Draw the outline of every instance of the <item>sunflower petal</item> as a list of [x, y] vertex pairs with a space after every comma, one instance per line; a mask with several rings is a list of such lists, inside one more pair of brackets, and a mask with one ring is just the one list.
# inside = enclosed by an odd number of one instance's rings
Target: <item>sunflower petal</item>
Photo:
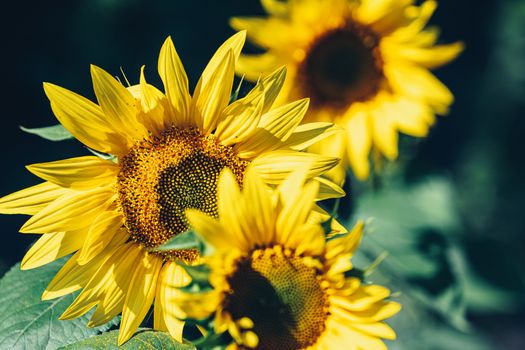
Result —
[[119, 129], [120, 125], [113, 120], [104, 115], [100, 107], [87, 99], [68, 90], [49, 83], [44, 83], [44, 90], [51, 103], [51, 107], [56, 117], [65, 128], [69, 131], [80, 141], [87, 146], [98, 151], [110, 154], [122, 154], [126, 152], [132, 144], [125, 136], [120, 134]]
[[281, 150], [266, 153], [254, 159], [251, 165], [255, 168], [266, 183], [277, 184], [281, 182], [295, 169], [305, 166], [309, 166], [308, 174], [308, 178], [312, 178], [322, 174], [339, 163], [339, 159], [331, 157], [327, 157], [311, 153], [291, 151]]
[[271, 242], [274, 227], [275, 217], [270, 190], [268, 187], [258, 175], [257, 172], [250, 169], [246, 174], [243, 186], [243, 193], [250, 206], [249, 218], [252, 222], [250, 225], [253, 235], [252, 239], [258, 244], [262, 245]]
[[294, 233], [299, 232], [297, 228], [304, 224], [312, 209], [318, 192], [319, 184], [315, 182], [309, 182], [302, 188], [300, 197], [297, 197], [287, 203], [283, 208], [276, 221], [276, 228], [278, 235], [284, 242], [293, 241], [297, 241], [293, 236]]
[[426, 68], [397, 64], [385, 65], [385, 74], [395, 90], [410, 97], [420, 99], [430, 104], [438, 114], [447, 114], [448, 110], [454, 99], [453, 95], [447, 87], [442, 83], [430, 72]]
[[0, 213], [5, 214], [19, 214], [34, 215], [43, 209], [56, 199], [70, 191], [54, 184], [49, 182], [46, 182], [21, 190], [0, 198]]
[[237, 143], [245, 139], [254, 132], [258, 125], [264, 104], [264, 92], [259, 89], [258, 93], [249, 94], [245, 97], [234, 102], [226, 108], [214, 134], [224, 145], [229, 145]]
[[178, 124], [184, 124], [188, 123], [189, 117], [189, 107], [191, 98], [189, 93], [188, 80], [184, 67], [180, 59], [170, 36], [165, 41], [161, 49], [158, 64], [158, 71], [164, 85], [164, 88], [172, 109], [171, 113], [173, 121]]
[[110, 188], [97, 188], [89, 191], [75, 192], [60, 197], [28, 220], [19, 231], [25, 233], [44, 233], [60, 231], [70, 231], [82, 228], [90, 225], [95, 215], [106, 207], [114, 191]]
[[115, 249], [124, 243], [127, 238], [127, 235], [123, 229], [115, 235], [110, 243], [96, 261], [89, 264], [81, 265], [78, 264], [77, 259], [81, 252], [78, 252], [71, 257], [55, 276], [46, 288], [42, 296], [42, 300], [47, 300], [56, 298], [73, 292], [85, 286], [96, 273], [99, 269], [114, 253]]
[[372, 139], [369, 126], [369, 118], [368, 111], [363, 109], [356, 109], [349, 112], [348, 121], [345, 126], [348, 157], [349, 161], [356, 176], [360, 179], [366, 179], [369, 174], [369, 162], [368, 157], [372, 144]]
[[234, 58], [234, 62], [237, 62], [246, 39], [246, 31], [240, 31], [233, 35], [220, 46], [215, 53], [204, 70], [198, 83], [197, 86], [203, 86], [207, 85], [213, 74], [221, 64], [225, 57], [225, 56], [229, 55], [229, 51], [231, 50]]
[[70, 187], [79, 189], [86, 188], [91, 188], [109, 184], [115, 181], [116, 176], [118, 169], [113, 162], [94, 156], [84, 156], [51, 162], [28, 165], [27, 168], [30, 172], [43, 179], [63, 187]]
[[272, 52], [269, 51], [262, 54], [245, 54], [241, 55], [237, 63], [236, 67], [236, 71], [239, 75], [243, 75], [250, 81], [257, 81], [268, 72], [274, 71], [280, 67], [282, 67], [284, 63], [281, 58]]
[[84, 242], [85, 238], [83, 231], [72, 231], [70, 232], [61, 232], [45, 234], [41, 236], [38, 240], [29, 250], [24, 257], [21, 264], [21, 269], [24, 270], [32, 269], [44, 265], [60, 258], [78, 250]]
[[97, 216], [89, 228], [78, 258], [78, 264], [82, 265], [87, 263], [103, 251], [105, 247], [109, 244], [112, 238], [115, 234], [123, 225], [123, 219], [121, 214], [115, 211], [106, 211]]
[[296, 150], [303, 150], [320, 141], [337, 133], [343, 132], [343, 129], [331, 123], [321, 122], [317, 122], [313, 123], [310, 123], [297, 126], [288, 139], [282, 143], [281, 148], [290, 148]]
[[191, 279], [184, 269], [174, 262], [169, 262], [164, 265], [160, 273], [157, 285], [157, 293], [155, 298], [154, 319], [154, 328], [160, 330], [169, 332], [177, 341], [182, 342], [182, 334], [184, 325], [184, 321], [180, 321], [176, 316], [182, 314], [175, 302], [176, 296], [181, 293], [177, 288], [183, 287], [190, 283]]
[[140, 81], [137, 89], [128, 88], [140, 106], [137, 116], [137, 120], [155, 135], [159, 135], [164, 130], [170, 127], [172, 123], [171, 119], [168, 116], [172, 115], [165, 109], [170, 108], [167, 100], [163, 93], [153, 86], [147, 83], [144, 72], [145, 66], [141, 66]]
[[157, 281], [163, 261], [153, 254], [144, 253], [143, 257], [136, 268], [127, 291], [122, 314], [122, 318], [118, 340], [118, 344], [121, 345], [131, 337], [137, 329], [153, 303], [156, 289]]
[[217, 249], [220, 249], [231, 244], [231, 241], [227, 242], [226, 236], [227, 238], [229, 236], [228, 231], [224, 229], [220, 222], [216, 220], [208, 215], [198, 210], [194, 209], [186, 209], [186, 216], [191, 225], [195, 230], [205, 241], [213, 246]]
[[229, 51], [218, 64], [216, 69], [210, 76], [208, 80], [204, 84], [204, 79], [200, 80], [195, 90], [192, 102], [194, 105], [198, 125], [204, 133], [209, 133], [215, 128], [223, 110], [228, 104], [233, 84], [234, 75], [235, 59], [233, 51]]
[[78, 317], [84, 314], [103, 300], [105, 291], [112, 286], [114, 279], [114, 271], [116, 266], [123, 263], [126, 259], [130, 259], [135, 256], [134, 251], [129, 249], [129, 245], [122, 245], [115, 248], [107, 259], [106, 258], [102, 264], [101, 263], [95, 273], [89, 280], [82, 291], [73, 302], [63, 313], [60, 317], [60, 319], [70, 319]]
[[137, 121], [137, 113], [138, 109], [135, 105], [136, 101], [131, 93], [111, 75], [102, 69], [94, 65], [91, 65], [91, 73], [94, 91], [101, 108], [105, 115], [107, 120], [111, 120], [113, 124], [119, 128], [118, 130], [132, 140], [139, 140], [146, 136], [147, 132], [143, 125]]
[[257, 130], [251, 135], [250, 139], [235, 146], [238, 151], [241, 158], [249, 158], [261, 153], [273, 150], [280, 147], [280, 143], [287, 140], [302, 120], [308, 108], [309, 103], [309, 99], [302, 99], [271, 110], [262, 116]]

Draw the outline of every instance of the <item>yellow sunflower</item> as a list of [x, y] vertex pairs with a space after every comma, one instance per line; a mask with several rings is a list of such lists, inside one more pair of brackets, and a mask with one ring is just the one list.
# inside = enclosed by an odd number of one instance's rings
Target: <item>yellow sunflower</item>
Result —
[[219, 48], [205, 69], [191, 97], [188, 90], [188, 79], [170, 37], [166, 40], [160, 52], [158, 70], [164, 85], [165, 93], [146, 83], [142, 69], [139, 85], [126, 88], [101, 68], [91, 66], [91, 72], [97, 104], [56, 85], [45, 83], [44, 88], [56, 117], [75, 137], [92, 150], [112, 155], [110, 159], [94, 156], [86, 156], [28, 166], [28, 170], [46, 181], [0, 199], [0, 212], [6, 214], [27, 214], [32, 216], [21, 228], [20, 232], [43, 234], [22, 260], [22, 269], [32, 269], [74, 252], [43, 293], [43, 299], [51, 299], [82, 289], [78, 297], [60, 318], [67, 319], [77, 317], [97, 306], [89, 325], [96, 326], [106, 322], [122, 312], [119, 345], [130, 338], [154, 302], [154, 328], [170, 332], [177, 339], [181, 339], [183, 323], [174, 318], [171, 311], [178, 307], [169, 301], [176, 292], [166, 286], [181, 286], [189, 282], [189, 277], [176, 263], [179, 259], [191, 265], [199, 258], [195, 249], [160, 251], [154, 250], [172, 237], [187, 230], [188, 225], [184, 212], [187, 208], [196, 208], [214, 216], [218, 215], [216, 192], [218, 177], [223, 168], [229, 168], [241, 185], [247, 165], [253, 167], [269, 186], [277, 184], [298, 165], [312, 164], [308, 176], [324, 188], [318, 199], [344, 195], [341, 188], [318, 176], [337, 164], [337, 159], [303, 152], [302, 149], [335, 131], [329, 123], [317, 123], [298, 126], [306, 112], [308, 100], [300, 100], [275, 109], [271, 107], [284, 81], [285, 69], [279, 69], [262, 81], [245, 97], [229, 104], [234, 76], [234, 68], [245, 39], [245, 32], [240, 32], [229, 39]]
[[344, 160], [331, 174], [336, 182], [344, 181], [345, 169], [349, 164], [358, 178], [365, 179], [369, 174], [369, 154], [372, 149], [392, 160], [398, 156], [398, 132], [417, 137], [424, 137], [435, 120], [435, 114], [446, 115], [454, 95], [429, 71], [453, 60], [463, 49], [462, 43], [436, 46], [439, 30], [434, 27], [424, 28], [437, 5], [435, 0], [426, 0], [418, 7], [413, 0], [260, 0], [271, 17], [265, 18], [232, 18], [231, 25], [236, 29], [247, 29], [249, 39], [255, 44], [267, 50], [264, 54], [242, 55], [236, 70], [253, 81], [286, 63], [288, 75], [279, 101], [288, 101], [307, 96], [311, 98], [311, 107], [307, 115], [308, 120], [332, 121], [345, 128], [346, 132], [333, 137], [317, 145], [322, 153], [336, 156]]
[[321, 225], [311, 217], [319, 185], [312, 181], [304, 185], [305, 172], [295, 172], [273, 192], [265, 190], [262, 178], [249, 169], [241, 192], [232, 173], [225, 170], [219, 181], [219, 221], [195, 209], [187, 210], [187, 217], [197, 233], [214, 248], [213, 254], [202, 258], [211, 268], [209, 281], [213, 289], [200, 293], [181, 293], [177, 296], [179, 305], [188, 318], [199, 319], [213, 317], [216, 333], [229, 331], [235, 342], [234, 348], [246, 348], [291, 350], [300, 349], [386, 349], [381, 338], [394, 339], [396, 334], [383, 321], [399, 311], [400, 304], [386, 300], [390, 293], [388, 289], [377, 285], [365, 285], [357, 277], [345, 277], [345, 273], [352, 269], [351, 258], [360, 241], [362, 230], [361, 222], [347, 235], [339, 235], [327, 242]]

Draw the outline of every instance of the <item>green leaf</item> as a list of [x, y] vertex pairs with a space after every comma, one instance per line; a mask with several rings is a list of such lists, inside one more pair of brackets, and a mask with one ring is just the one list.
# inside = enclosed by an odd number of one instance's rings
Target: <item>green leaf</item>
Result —
[[151, 250], [158, 251], [166, 251], [180, 249], [196, 249], [200, 251], [202, 250], [202, 242], [192, 229], [188, 231], [177, 235], [176, 235], [170, 239], [162, 245]]
[[25, 132], [39, 136], [47, 140], [54, 141], [61, 141], [75, 138], [74, 136], [60, 124], [52, 126], [39, 128], [27, 128], [20, 125], [20, 129]]
[[108, 330], [112, 326], [118, 323], [118, 318], [103, 326], [89, 329], [86, 325], [90, 317], [90, 313], [74, 320], [59, 320], [58, 318], [73, 301], [76, 295], [69, 295], [49, 301], [41, 301], [41, 295], [45, 288], [67, 258], [62, 259], [33, 270], [21, 271], [19, 263], [12, 267], [0, 281], [0, 349], [52, 349], [78, 341]]
[[358, 199], [357, 209], [354, 220], [360, 219], [366, 222], [366, 234], [361, 246], [361, 251], [367, 253], [365, 257], [358, 252], [357, 260], [365, 266], [386, 250], [390, 256], [385, 260], [384, 265], [407, 277], [425, 277], [434, 274], [439, 270], [439, 262], [434, 251], [422, 251], [421, 247], [428, 238], [428, 232], [436, 232], [440, 234], [449, 234], [457, 231], [460, 225], [454, 200], [453, 188], [448, 180], [441, 178], [431, 178], [423, 182], [412, 186], [399, 185], [394, 184], [387, 189], [367, 193]]
[[131, 339], [119, 347], [117, 344], [118, 336], [118, 331], [112, 331], [62, 347], [60, 350], [110, 350], [114, 349], [133, 350], [160, 349], [183, 350], [192, 350], [197, 349], [192, 345], [179, 343], [174, 339], [170, 337], [168, 333], [152, 331], [150, 330], [141, 330], [134, 335]]

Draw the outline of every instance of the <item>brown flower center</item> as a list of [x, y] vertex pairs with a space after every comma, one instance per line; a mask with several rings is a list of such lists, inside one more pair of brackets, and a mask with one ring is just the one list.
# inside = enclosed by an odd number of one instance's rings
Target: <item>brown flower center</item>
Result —
[[299, 86], [301, 86], [302, 94], [311, 98], [313, 108], [346, 108], [353, 102], [364, 101], [375, 95], [379, 89], [383, 79], [382, 60], [379, 48], [379, 38], [370, 28], [350, 22], [344, 26], [328, 32], [316, 39], [310, 47], [298, 71]]
[[258, 349], [275, 349], [288, 350], [305, 348], [316, 343], [325, 328], [325, 323], [328, 316], [328, 299], [325, 291], [321, 286], [321, 275], [318, 269], [305, 263], [307, 258], [297, 256], [289, 250], [283, 249], [279, 246], [254, 250], [250, 256], [239, 260], [236, 270], [228, 280], [230, 290], [225, 299], [224, 309], [231, 314], [234, 321], [243, 317], [249, 317], [254, 323], [253, 331], [258, 335], [259, 339]]
[[[125, 224], [132, 240], [148, 248], [158, 247], [174, 236], [188, 230], [189, 226], [185, 216], [185, 210], [189, 208], [197, 209], [213, 216], [218, 216], [216, 192], [218, 179], [223, 168], [229, 167], [241, 185], [247, 162], [238, 158], [231, 147], [221, 145], [212, 135], [204, 136], [195, 128], [184, 129], [172, 128], [158, 137], [152, 137], [137, 143], [126, 156], [121, 159], [117, 185], [119, 204], [125, 218]], [[198, 251], [191, 249], [160, 253], [166, 258], [183, 260], [191, 263], [198, 257]]]

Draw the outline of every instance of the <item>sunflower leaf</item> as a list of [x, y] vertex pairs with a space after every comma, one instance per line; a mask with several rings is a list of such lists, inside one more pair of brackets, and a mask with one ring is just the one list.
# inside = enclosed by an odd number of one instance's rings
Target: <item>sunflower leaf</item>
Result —
[[89, 328], [86, 325], [90, 317], [91, 312], [74, 320], [59, 320], [58, 318], [75, 299], [76, 294], [72, 294], [48, 301], [41, 301], [41, 295], [47, 285], [63, 264], [67, 258], [64, 258], [33, 270], [21, 271], [19, 263], [12, 267], [0, 281], [0, 349], [54, 349], [98, 334], [106, 331], [119, 322], [118, 318], [101, 327]]
[[196, 348], [192, 345], [179, 343], [167, 333], [143, 329], [138, 332], [128, 341], [119, 347], [118, 344], [118, 331], [112, 331], [96, 336], [59, 348], [61, 350], [87, 350], [104, 350], [119, 349], [128, 350], [151, 349], [195, 350]]
[[202, 252], [202, 242], [192, 229], [188, 231], [177, 235], [176, 235], [170, 239], [162, 245], [151, 250], [158, 251], [166, 251], [178, 249], [196, 249]]
[[41, 137], [47, 140], [54, 141], [61, 141], [75, 138], [71, 133], [60, 124], [55, 125], [47, 127], [37, 128], [28, 128], [21, 126], [20, 127], [21, 130], [27, 133], [33, 134]]

